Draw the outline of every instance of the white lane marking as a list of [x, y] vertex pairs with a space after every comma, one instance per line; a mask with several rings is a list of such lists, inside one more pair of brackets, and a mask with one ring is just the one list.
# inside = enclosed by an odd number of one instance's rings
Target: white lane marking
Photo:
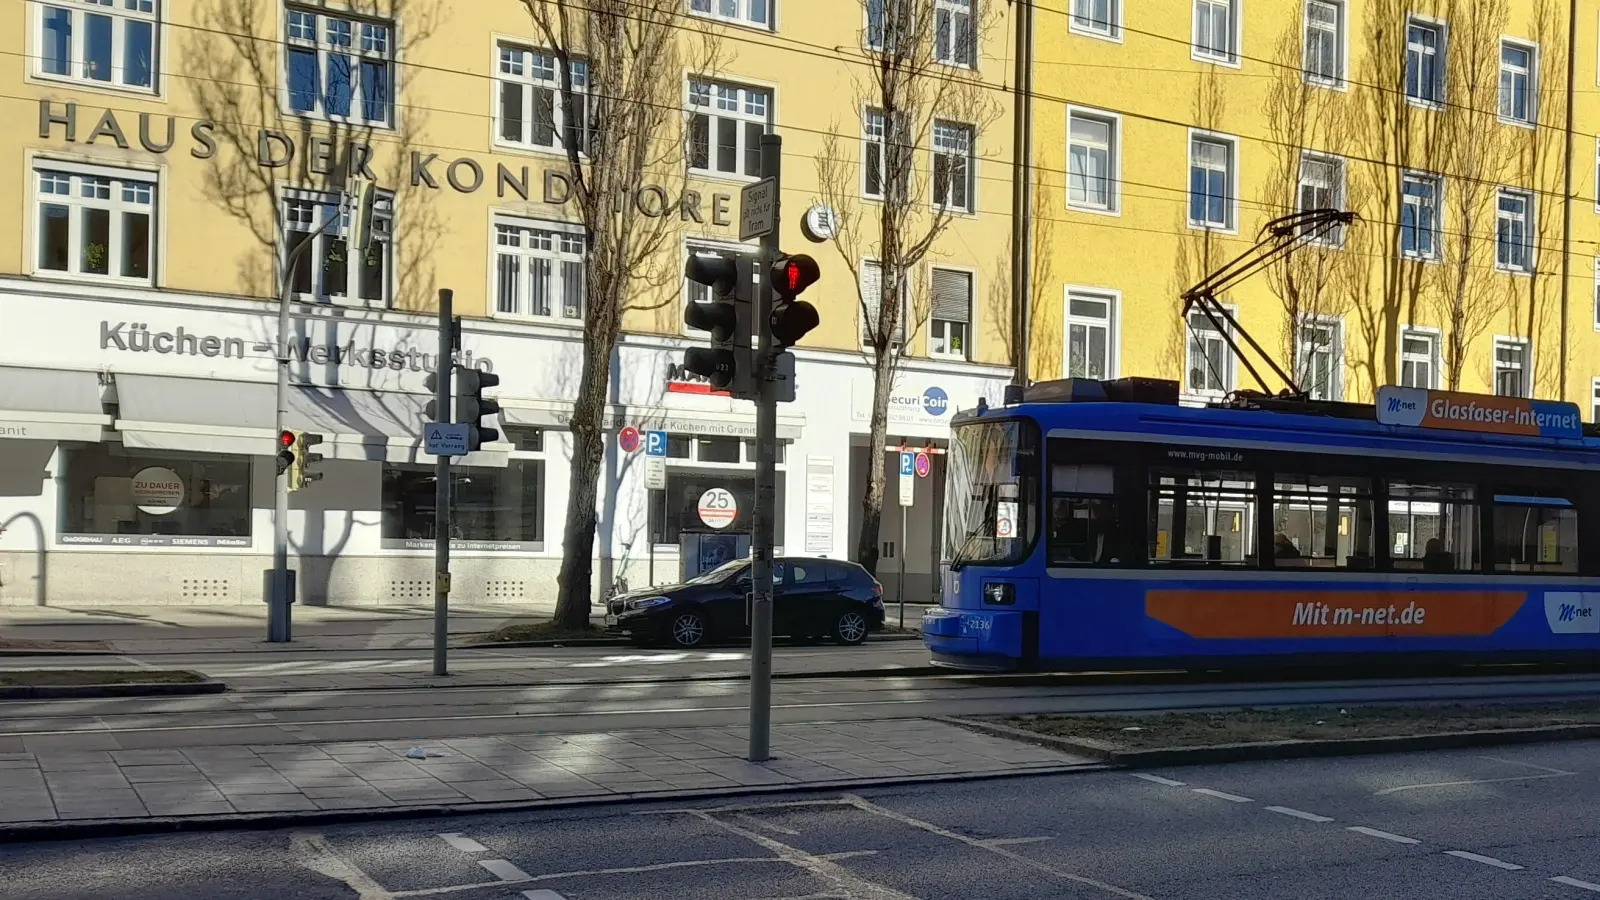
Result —
[[912, 896], [864, 879], [844, 867], [749, 829], [744, 828], [705, 812], [694, 812], [694, 816], [709, 824], [751, 841], [768, 850], [784, 861], [821, 879], [848, 895], [859, 900], [918, 900]]
[[1513, 782], [1548, 779], [1569, 776], [1577, 774], [1570, 772], [1565, 772], [1558, 774], [1546, 774], [1485, 779], [1465, 780], [1397, 786], [1376, 791], [1373, 796], [1383, 796], [1410, 790]]
[[300, 832], [292, 835], [291, 846], [301, 866], [347, 885], [357, 896], [358, 900], [389, 900], [396, 896], [384, 889], [358, 867], [334, 853], [321, 834]]
[[748, 826], [788, 836], [800, 836], [800, 831], [769, 822], [765, 822], [745, 814], [736, 814], [734, 817]]
[[1192, 791], [1199, 794], [1238, 803], [1248, 803], [1255, 802], [1250, 798], [1206, 788], [1193, 788]]
[[988, 840], [981, 842], [986, 849], [991, 849], [995, 847], [1036, 844], [1053, 840], [1054, 836], [1039, 836], [1035, 837], [1002, 838]]
[[453, 848], [468, 853], [478, 853], [487, 852], [488, 848], [477, 842], [458, 833], [444, 833], [437, 835]]
[[1509, 871], [1516, 871], [1521, 870], [1525, 867], [1495, 858], [1459, 850], [1446, 851], [1446, 855], [1480, 863]]
[[771, 810], [822, 807], [848, 807], [850, 803], [837, 799], [816, 799], [794, 801], [729, 805], [706, 807], [633, 810], [632, 815], [641, 816], [680, 815], [684, 814], [709, 813], [717, 814]]
[[1128, 900], [1154, 900], [1149, 896], [1092, 878], [1064, 871], [1037, 860], [1002, 847], [985, 846], [985, 841], [957, 833], [931, 823], [925, 822], [873, 803], [857, 795], [847, 794], [842, 798], [858, 809], [968, 845], [979, 848], [1045, 874], [1081, 885], [1094, 888]]
[[546, 889], [539, 889], [537, 890], [529, 890], [522, 892], [522, 896], [528, 900], [565, 900], [564, 896], [554, 891]]
[[1323, 823], [1334, 821], [1332, 818], [1282, 806], [1267, 806], [1266, 810], [1276, 813], [1312, 822]]
[[1524, 767], [1557, 775], [1565, 776], [1576, 775], [1577, 773], [1530, 763], [1490, 756], [1481, 756], [1482, 759], [1507, 765]]
[[[758, 865], [771, 865], [784, 862], [776, 857], [754, 857], [750, 858], [729, 858], [685, 861], [632, 867], [574, 871], [544, 874], [527, 877], [523, 880], [531, 883], [614, 875], [633, 875], [677, 869], [739, 864]], [[515, 882], [498, 881], [394, 892], [386, 897], [401, 898], [439, 896], [503, 886]], [[856, 851], [860, 854], [866, 851]]]
[[276, 719], [275, 714], [268, 712], [259, 712], [254, 714], [255, 718], [263, 721], [267, 721]]
[[1404, 844], [1420, 844], [1420, 840], [1362, 826], [1349, 826], [1348, 830], [1365, 835]]
[[1600, 892], [1600, 884], [1596, 884], [1580, 880], [1566, 876], [1559, 876], [1549, 879], [1555, 882], [1569, 886], [1591, 891], [1596, 892]]
[[510, 862], [503, 859], [492, 859], [490, 860], [480, 860], [479, 865], [505, 882], [524, 882], [532, 880], [532, 877]]
[[1162, 785], [1175, 787], [1186, 786], [1185, 782], [1175, 780], [1155, 775], [1144, 773], [1131, 773], [1133, 777], [1150, 782]]
[[152, 664], [132, 656], [124, 655], [117, 658], [138, 668], [149, 669], [156, 667]]

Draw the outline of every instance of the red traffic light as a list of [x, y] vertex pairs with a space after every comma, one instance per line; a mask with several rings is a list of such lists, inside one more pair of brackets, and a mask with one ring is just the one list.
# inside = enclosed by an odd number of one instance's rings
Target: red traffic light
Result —
[[292, 447], [296, 442], [296, 436], [293, 431], [285, 430], [280, 432], [278, 439], [281, 447], [286, 448]]
[[820, 270], [818, 264], [808, 255], [781, 256], [773, 265], [772, 272], [773, 285], [777, 293], [784, 297], [795, 297], [820, 279]]

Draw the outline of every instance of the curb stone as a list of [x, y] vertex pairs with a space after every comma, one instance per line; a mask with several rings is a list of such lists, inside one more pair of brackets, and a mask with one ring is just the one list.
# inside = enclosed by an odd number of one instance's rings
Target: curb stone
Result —
[[[474, 642], [451, 645], [451, 649], [469, 650], [486, 649], [514, 649], [559, 647], [566, 648], [599, 647], [625, 645], [631, 645], [629, 639], [624, 637], [606, 638], [597, 637], [565, 640], [542, 640], [491, 642]], [[921, 634], [875, 634], [868, 637], [866, 643], [912, 641], [921, 639]]]
[[1110, 765], [1130, 769], [1289, 759], [1318, 758], [1474, 748], [1505, 745], [1600, 739], [1600, 723], [1413, 735], [1316, 740], [1292, 740], [1124, 751], [1102, 741], [1046, 735], [1002, 725], [957, 717], [933, 717], [934, 720], [987, 734], [1095, 757]]
[[60, 657], [89, 657], [112, 656], [120, 655], [116, 651], [107, 649], [66, 649], [0, 648], [0, 657], [41, 657], [45, 656]]
[[227, 684], [221, 681], [207, 680], [202, 682], [84, 685], [41, 685], [0, 687], [0, 700], [71, 699], [130, 697], [152, 697], [197, 695], [223, 693], [227, 690]]
[[[318, 687], [237, 687], [230, 689], [235, 693], [296, 693], [397, 691], [401, 690], [495, 688], [499, 689], [665, 684], [748, 680], [748, 672], [722, 674], [655, 676], [633, 676], [607, 679], [555, 680], [524, 684], [507, 684], [499, 682], [448, 681], [443, 679], [412, 684], [376, 685], [340, 688]], [[773, 679], [780, 681], [855, 677], [870, 678], [951, 676], [950, 670], [932, 666], [885, 668], [782, 673], [773, 673]]]
[[916, 785], [982, 781], [1103, 771], [1107, 766], [1093, 763], [1068, 763], [983, 772], [839, 780], [798, 784], [745, 786], [733, 789], [694, 789], [527, 801], [381, 807], [355, 810], [332, 810], [204, 816], [157, 817], [0, 824], [0, 844], [93, 839], [206, 831], [263, 830], [316, 825], [359, 824], [423, 818], [440, 818], [623, 805], [715, 800]]

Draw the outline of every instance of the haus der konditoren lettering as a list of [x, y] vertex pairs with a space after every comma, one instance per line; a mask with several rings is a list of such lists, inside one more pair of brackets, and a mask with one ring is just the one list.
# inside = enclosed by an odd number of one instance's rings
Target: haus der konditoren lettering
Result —
[[[540, 184], [534, 183], [528, 165], [512, 167], [497, 161], [491, 170], [486, 163], [465, 155], [445, 162], [439, 154], [410, 150], [408, 164], [410, 186], [431, 189], [448, 188], [469, 195], [490, 185], [498, 197], [514, 196], [530, 202], [535, 185], [542, 203], [564, 207], [572, 197], [572, 180], [565, 172], [549, 168], [543, 171]], [[119, 119], [114, 109], [82, 110], [76, 102], [39, 101], [39, 138], [63, 138], [67, 143], [133, 149], [135, 144], [145, 152], [161, 156], [172, 152], [178, 141], [177, 118], [149, 113], [137, 113], [137, 124]], [[300, 157], [310, 173], [330, 176], [337, 168], [381, 184], [372, 167], [375, 156], [372, 144], [354, 140], [340, 141], [326, 135], [297, 138], [282, 130], [262, 128], [255, 131], [254, 162], [263, 168], [288, 168]], [[632, 197], [617, 197], [618, 207], [630, 202], [644, 216], [655, 218], [676, 214], [685, 221], [731, 227], [733, 199], [731, 193], [712, 193], [708, 203], [698, 191], [686, 189], [676, 199], [663, 185], [645, 184], [632, 191]], [[201, 119], [190, 124], [188, 155], [201, 160], [214, 159], [221, 151], [215, 122]]]

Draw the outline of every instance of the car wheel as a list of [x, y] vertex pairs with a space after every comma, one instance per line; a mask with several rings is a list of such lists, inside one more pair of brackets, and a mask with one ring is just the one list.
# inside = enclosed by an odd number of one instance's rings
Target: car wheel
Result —
[[841, 614], [835, 624], [833, 636], [840, 644], [854, 646], [864, 642], [868, 634], [868, 625], [866, 617], [857, 611], [850, 610]]
[[673, 617], [669, 627], [669, 634], [673, 645], [682, 648], [693, 648], [702, 645], [708, 638], [708, 625], [703, 615], [694, 611], [684, 611]]

